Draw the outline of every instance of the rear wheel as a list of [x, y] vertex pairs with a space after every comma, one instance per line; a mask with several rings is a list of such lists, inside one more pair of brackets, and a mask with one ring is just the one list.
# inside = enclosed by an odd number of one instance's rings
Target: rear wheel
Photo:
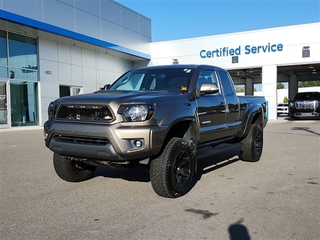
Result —
[[164, 150], [162, 154], [157, 158], [152, 160], [150, 166], [150, 177], [152, 186], [154, 190], [158, 195], [169, 198], [174, 198], [182, 196], [187, 193], [190, 189], [191, 184], [193, 179], [195, 168], [195, 158], [189, 144], [186, 140], [180, 138], [174, 137], [169, 141]]
[[242, 140], [243, 145], [241, 148], [241, 152], [240, 156], [241, 160], [250, 162], [254, 162], [259, 161], [262, 153], [263, 147], [263, 130], [261, 126], [256, 124], [252, 124], [250, 128], [249, 132], [246, 138]]
[[90, 166], [83, 163], [82, 162], [69, 159], [59, 154], [55, 153], [54, 152], [53, 158], [53, 162], [54, 168], [58, 176], [62, 179], [69, 182], [78, 182], [87, 180], [92, 177], [93, 174], [96, 168], [95, 166]]

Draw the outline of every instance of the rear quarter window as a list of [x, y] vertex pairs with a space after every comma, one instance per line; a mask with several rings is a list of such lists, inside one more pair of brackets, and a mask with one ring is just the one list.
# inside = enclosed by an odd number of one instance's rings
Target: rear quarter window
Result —
[[219, 74], [221, 81], [221, 82], [225, 95], [230, 95], [234, 94], [234, 87], [233, 83], [230, 82], [232, 81], [227, 72], [219, 70]]

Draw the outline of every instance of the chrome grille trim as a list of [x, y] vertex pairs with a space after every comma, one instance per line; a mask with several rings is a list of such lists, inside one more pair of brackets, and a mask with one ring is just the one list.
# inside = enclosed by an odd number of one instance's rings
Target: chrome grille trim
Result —
[[302, 110], [315, 109], [319, 106], [319, 102], [317, 101], [296, 101], [295, 104], [296, 109]]

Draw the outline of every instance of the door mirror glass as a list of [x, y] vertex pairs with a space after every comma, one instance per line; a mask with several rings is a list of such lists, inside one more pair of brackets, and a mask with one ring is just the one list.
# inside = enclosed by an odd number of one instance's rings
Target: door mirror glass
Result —
[[213, 83], [203, 83], [200, 88], [200, 93], [203, 94], [214, 94], [219, 92], [219, 88], [217, 84]]
[[108, 90], [111, 85], [112, 84], [108, 84], [104, 85], [104, 86], [99, 88], [99, 90]]

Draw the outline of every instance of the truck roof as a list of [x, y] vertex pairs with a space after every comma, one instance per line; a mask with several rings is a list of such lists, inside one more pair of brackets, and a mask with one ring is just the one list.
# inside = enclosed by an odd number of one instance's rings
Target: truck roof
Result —
[[211, 65], [199, 64], [174, 64], [170, 65], [157, 65], [151, 66], [139, 67], [135, 69], [155, 69], [170, 68], [174, 69], [175, 68], [203, 68], [208, 67], [212, 68], [212, 67], [220, 69], [222, 69], [222, 68], [215, 66]]

